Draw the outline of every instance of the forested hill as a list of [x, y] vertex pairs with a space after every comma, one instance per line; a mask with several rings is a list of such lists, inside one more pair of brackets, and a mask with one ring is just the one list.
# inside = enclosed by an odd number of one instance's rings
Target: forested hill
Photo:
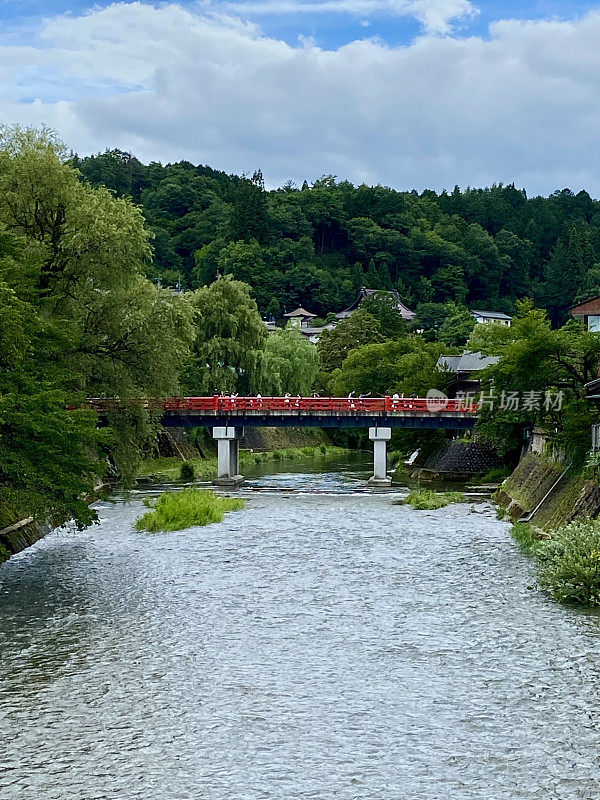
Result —
[[139, 202], [154, 236], [155, 259], [148, 276], [167, 285], [194, 288], [211, 282], [218, 273], [230, 273], [251, 285], [261, 312], [275, 315], [301, 305], [321, 315], [350, 306], [360, 287], [397, 288], [408, 305], [454, 302], [480, 308], [512, 312], [515, 300], [526, 295], [548, 310], [554, 323], [562, 322], [571, 303], [600, 293], [600, 203], [583, 191], [575, 195], [568, 188], [545, 197], [530, 197], [512, 185], [444, 192], [402, 192], [379, 186], [357, 186], [329, 177], [299, 188], [292, 185], [266, 192], [259, 172], [250, 179], [187, 163], [145, 165], [131, 155], [116, 150], [72, 161], [92, 185], [104, 185]]

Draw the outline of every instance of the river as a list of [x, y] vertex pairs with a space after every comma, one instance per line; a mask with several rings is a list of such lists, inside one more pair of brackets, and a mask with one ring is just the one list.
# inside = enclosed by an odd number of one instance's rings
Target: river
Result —
[[399, 492], [363, 492], [359, 464], [329, 467], [328, 474], [294, 473], [279, 464], [280, 474], [258, 477], [242, 492], [248, 507], [227, 516], [222, 524], [167, 534], [137, 533], [132, 525], [143, 509], [141, 493], [96, 505], [102, 523], [83, 532], [60, 529], [0, 567], [0, 800], [391, 800], [586, 799], [600, 797], [600, 618], [556, 605], [533, 587], [532, 566], [511, 540], [508, 525], [497, 520], [491, 506], [458, 505], [427, 513], [394, 504]]

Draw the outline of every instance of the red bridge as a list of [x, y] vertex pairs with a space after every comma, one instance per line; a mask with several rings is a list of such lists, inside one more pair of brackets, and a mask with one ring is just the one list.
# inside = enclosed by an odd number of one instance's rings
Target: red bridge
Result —
[[[246, 426], [346, 428], [369, 428], [369, 436], [374, 443], [375, 467], [372, 483], [376, 485], [389, 485], [386, 467], [386, 447], [391, 435], [391, 428], [471, 430], [477, 421], [477, 405], [456, 399], [439, 398], [355, 397], [260, 397], [214, 396], [207, 397], [175, 397], [164, 400], [145, 400], [145, 405], [162, 413], [162, 424], [171, 427], [213, 427], [213, 437], [218, 441], [219, 483], [226, 485], [238, 484], [242, 479], [239, 473], [239, 441]], [[127, 403], [118, 399], [92, 399], [87, 402], [102, 415], [111, 408], [123, 406]]]

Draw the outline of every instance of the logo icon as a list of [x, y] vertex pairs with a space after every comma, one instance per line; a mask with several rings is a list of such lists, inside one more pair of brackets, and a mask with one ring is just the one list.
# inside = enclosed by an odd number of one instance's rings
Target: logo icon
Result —
[[429, 412], [438, 412], [444, 410], [448, 405], [450, 401], [446, 394], [436, 389], [429, 389], [426, 398], [426, 405]]

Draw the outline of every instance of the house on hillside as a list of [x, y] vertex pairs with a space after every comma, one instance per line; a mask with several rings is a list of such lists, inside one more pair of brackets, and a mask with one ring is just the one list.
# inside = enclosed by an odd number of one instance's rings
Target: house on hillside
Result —
[[510, 327], [512, 322], [512, 317], [502, 312], [487, 311], [481, 310], [471, 310], [471, 314], [475, 317], [477, 323], [484, 324], [501, 324]]
[[575, 306], [570, 309], [571, 316], [575, 319], [583, 321], [589, 331], [594, 332], [600, 332], [600, 295]]
[[498, 363], [499, 358], [494, 356], [484, 356], [478, 352], [465, 351], [462, 355], [440, 356], [437, 363], [437, 369], [448, 373], [450, 378], [447, 390], [448, 396], [453, 398], [458, 395], [475, 394], [479, 393], [481, 389], [481, 382], [478, 376], [479, 372], [487, 367]]
[[354, 303], [347, 309], [336, 314], [337, 318], [340, 320], [348, 317], [357, 310], [365, 299], [380, 292], [388, 295], [392, 297], [396, 307], [401, 316], [408, 322], [412, 321], [417, 315], [401, 302], [399, 293], [395, 290], [387, 291], [375, 289], [361, 288], [358, 296]]
[[288, 320], [288, 324], [298, 329], [303, 336], [313, 343], [317, 344], [323, 331], [327, 329], [332, 329], [336, 325], [331, 323], [321, 327], [312, 327], [311, 322], [317, 316], [307, 311], [303, 307], [299, 307], [293, 311], [282, 315]]
[[295, 327], [306, 328], [310, 326], [310, 321], [317, 316], [301, 307], [299, 307], [293, 311], [283, 315], [288, 321], [289, 324]]

